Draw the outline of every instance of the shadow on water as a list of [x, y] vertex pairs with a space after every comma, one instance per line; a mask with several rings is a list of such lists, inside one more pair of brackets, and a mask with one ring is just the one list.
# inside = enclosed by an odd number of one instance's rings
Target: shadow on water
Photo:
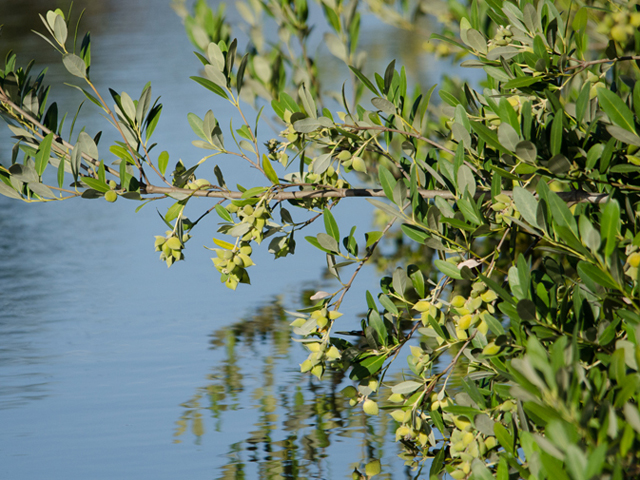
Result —
[[[362, 472], [366, 463], [384, 458], [382, 472], [378, 478], [414, 478], [409, 471], [404, 471], [396, 456], [399, 451], [392, 441], [394, 429], [391, 418], [383, 412], [378, 418], [364, 415], [361, 406], [350, 407], [349, 400], [340, 390], [352, 383], [340, 373], [327, 371], [322, 381], [299, 372], [299, 364], [304, 358], [291, 336], [289, 323], [292, 319], [286, 313], [281, 296], [275, 296], [272, 301], [259, 307], [256, 314], [212, 332], [210, 344], [213, 350], [225, 350], [225, 359], [213, 366], [204, 386], [199, 387], [191, 398], [182, 404], [184, 411], [176, 423], [175, 442], [192, 441], [200, 445], [208, 438], [227, 434], [238, 417], [245, 424], [251, 421], [252, 427], [244, 430], [239, 441], [232, 441], [221, 454], [225, 463], [216, 478], [223, 479], [255, 478], [270, 479], [343, 478], [357, 466]], [[336, 461], [343, 468], [332, 468]]]

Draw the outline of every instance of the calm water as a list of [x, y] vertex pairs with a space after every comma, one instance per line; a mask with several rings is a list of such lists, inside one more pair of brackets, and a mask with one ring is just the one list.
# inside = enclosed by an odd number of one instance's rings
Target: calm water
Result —
[[[0, 479], [114, 479], [349, 478], [354, 467], [378, 458], [383, 464], [382, 478], [412, 478], [398, 457], [389, 416], [372, 419], [349, 407], [339, 392], [348, 382], [336, 377], [317, 382], [297, 372], [306, 353], [291, 339], [285, 310], [297, 309], [316, 289], [332, 287], [322, 278], [324, 259], [300, 241], [296, 257], [275, 261], [262, 251], [256, 251], [251, 287], [241, 287], [233, 294], [222, 286], [205, 250], [216, 230], [215, 220], [201, 227], [189, 243], [186, 260], [168, 270], [153, 251], [153, 236], [165, 230], [152, 205], [135, 214], [132, 202], [79, 201], [30, 206], [0, 196]], [[148, 79], [166, 107], [154, 139], [176, 159], [192, 165], [202, 154], [189, 144], [194, 137], [185, 118], [190, 110], [202, 116], [211, 107], [221, 119], [234, 114], [187, 78], [198, 71], [199, 64], [177, 18], [166, 3], [155, 0], [75, 1], [75, 11], [87, 8], [83, 25], [92, 32], [93, 76], [104, 93], [108, 86], [137, 95]], [[28, 30], [43, 30], [36, 15], [58, 5], [46, 1], [0, 0], [0, 22], [6, 26], [0, 41], [0, 55], [15, 49], [23, 66], [30, 57], [37, 57], [40, 68], [57, 59], [54, 51]], [[366, 289], [375, 291], [378, 280], [373, 271], [364, 271], [344, 307], [346, 322], [357, 322]], [[74, 80], [54, 63], [47, 80], [56, 85], [51, 96], [71, 110], [82, 99], [61, 82]], [[370, 227], [368, 203], [356, 200], [341, 214], [357, 218], [360, 236]], [[375, 46], [377, 26], [363, 33], [382, 69], [388, 61], [384, 48]], [[229, 182], [243, 178], [244, 185], [261, 180], [252, 173], [247, 181], [228, 159], [220, 162]], [[93, 133], [103, 125], [95, 109], [86, 106], [80, 120]], [[0, 134], [0, 159], [6, 163], [11, 143], [5, 131]], [[345, 228], [352, 218], [337, 218]], [[418, 61], [412, 69], [423, 71]]]

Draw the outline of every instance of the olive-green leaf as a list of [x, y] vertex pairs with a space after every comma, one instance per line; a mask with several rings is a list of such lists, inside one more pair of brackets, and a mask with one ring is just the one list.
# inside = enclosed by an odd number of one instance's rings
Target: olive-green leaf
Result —
[[331, 252], [338, 253], [340, 252], [338, 243], [335, 238], [325, 233], [320, 232], [316, 237], [318, 244], [325, 249]]
[[564, 201], [555, 193], [550, 191], [548, 194], [548, 201], [554, 221], [560, 226], [569, 228], [575, 235], [577, 238], [579, 235], [576, 220]]
[[513, 197], [516, 207], [526, 222], [535, 227], [538, 227], [537, 218], [537, 213], [538, 203], [533, 194], [524, 188], [516, 186], [513, 191]]
[[459, 280], [462, 280], [462, 276], [458, 267], [448, 262], [441, 260], [434, 260], [434, 264], [442, 273], [451, 278]]
[[605, 250], [605, 256], [608, 257], [612, 254], [618, 243], [617, 236], [620, 225], [620, 208], [618, 202], [615, 200], [610, 200], [603, 208], [601, 216], [601, 225], [600, 232], [602, 239], [606, 241]]
[[277, 175], [268, 157], [263, 153], [262, 163], [262, 167], [267, 178], [274, 184], [279, 184], [279, 180]]
[[600, 105], [611, 121], [612, 123], [629, 131], [635, 134], [636, 133], [634, 115], [620, 97], [613, 92], [605, 88], [597, 88], [597, 94]]
[[396, 113], [396, 108], [393, 103], [386, 99], [378, 97], [376, 97], [371, 100], [373, 106], [387, 114], [391, 115]]
[[329, 209], [325, 208], [323, 212], [323, 216], [325, 228], [327, 234], [334, 238], [336, 242], [339, 242], [340, 236], [339, 228], [335, 219]]
[[65, 67], [72, 75], [82, 78], [86, 78], [86, 64], [82, 58], [74, 54], [70, 53], [63, 55], [62, 59]]

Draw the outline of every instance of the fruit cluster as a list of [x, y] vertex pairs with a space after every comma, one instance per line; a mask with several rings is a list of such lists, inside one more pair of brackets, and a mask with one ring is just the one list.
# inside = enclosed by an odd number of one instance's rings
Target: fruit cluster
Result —
[[190, 235], [186, 234], [183, 234], [182, 239], [178, 238], [173, 231], [168, 230], [165, 236], [155, 236], [155, 251], [161, 251], [160, 259], [166, 262], [169, 268], [175, 261], [183, 260], [184, 256], [183, 251], [185, 243], [190, 239]]
[[485, 315], [494, 313], [495, 309], [492, 303], [497, 299], [497, 295], [493, 290], [489, 290], [483, 282], [477, 282], [472, 285], [472, 290], [468, 299], [458, 295], [451, 300], [451, 307], [454, 314], [453, 319], [456, 326], [456, 334], [460, 340], [468, 338], [467, 330], [474, 326], [481, 334], [486, 335], [488, 331], [488, 325], [484, 318]]
[[242, 235], [241, 240], [245, 242], [254, 241], [258, 244], [262, 242], [264, 235], [263, 230], [267, 222], [271, 217], [271, 210], [266, 206], [262, 205], [255, 207], [249, 204], [242, 206], [240, 206], [233, 202], [232, 202], [225, 207], [229, 213], [235, 214], [240, 221], [248, 226], [247, 232]]
[[240, 246], [233, 249], [214, 249], [217, 256], [212, 260], [216, 268], [221, 274], [221, 281], [230, 289], [235, 290], [239, 283], [244, 283], [249, 284], [250, 280], [246, 268], [255, 264], [250, 257], [253, 248], [246, 242], [241, 242]]
[[510, 44], [513, 34], [511, 31], [511, 27], [510, 25], [506, 27], [499, 26], [494, 36], [489, 43], [489, 50], [496, 47], [506, 46]]
[[636, 2], [630, 2], [627, 6], [627, 10], [607, 14], [598, 26], [598, 32], [607, 35], [619, 44], [624, 46], [630, 41], [640, 24], [640, 11], [629, 12]]
[[495, 223], [504, 223], [510, 226], [511, 224], [511, 218], [508, 217], [520, 218], [520, 213], [516, 210], [515, 205], [512, 199], [508, 196], [504, 194], [500, 194], [495, 196], [496, 203], [491, 205], [491, 209], [496, 212], [495, 217]]

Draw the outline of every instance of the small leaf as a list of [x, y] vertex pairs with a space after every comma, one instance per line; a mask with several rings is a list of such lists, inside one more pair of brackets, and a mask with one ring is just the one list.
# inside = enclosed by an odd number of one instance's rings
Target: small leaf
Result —
[[376, 97], [371, 100], [371, 102], [377, 109], [382, 111], [387, 114], [392, 115], [396, 113], [396, 109], [395, 105], [388, 100], [380, 97]]
[[325, 208], [323, 214], [324, 223], [327, 234], [334, 238], [338, 243], [340, 240], [340, 234], [338, 225], [329, 209]]
[[535, 227], [538, 227], [537, 218], [537, 213], [538, 203], [533, 194], [521, 187], [516, 186], [513, 191], [513, 196], [516, 207], [526, 222]]
[[164, 177], [166, 170], [169, 160], [169, 153], [166, 151], [162, 151], [158, 157], [158, 166], [159, 170]]
[[319, 245], [325, 249], [331, 252], [336, 253], [340, 252], [338, 243], [335, 238], [327, 234], [321, 232], [321, 233], [317, 234], [316, 238]]
[[448, 262], [441, 260], [434, 260], [434, 264], [442, 273], [451, 278], [459, 280], [463, 280], [459, 269], [454, 265]]
[[615, 200], [610, 200], [603, 208], [601, 216], [601, 225], [600, 232], [602, 239], [606, 241], [605, 250], [605, 257], [609, 257], [618, 245], [618, 241], [617, 237], [620, 225], [620, 208], [618, 202]]
[[48, 164], [50, 155], [53, 138], [54, 135], [52, 131], [43, 139], [38, 148], [35, 159], [35, 168], [38, 176], [42, 176]]
[[224, 220], [228, 222], [233, 223], [233, 220], [231, 216], [227, 210], [222, 205], [218, 204], [215, 207], [216, 213]]
[[86, 66], [84, 60], [75, 54], [68, 53], [63, 55], [62, 59], [65, 67], [72, 75], [82, 78], [86, 78]]
[[279, 180], [277, 175], [268, 157], [263, 153], [262, 163], [262, 167], [264, 171], [267, 178], [274, 184], [279, 184]]

